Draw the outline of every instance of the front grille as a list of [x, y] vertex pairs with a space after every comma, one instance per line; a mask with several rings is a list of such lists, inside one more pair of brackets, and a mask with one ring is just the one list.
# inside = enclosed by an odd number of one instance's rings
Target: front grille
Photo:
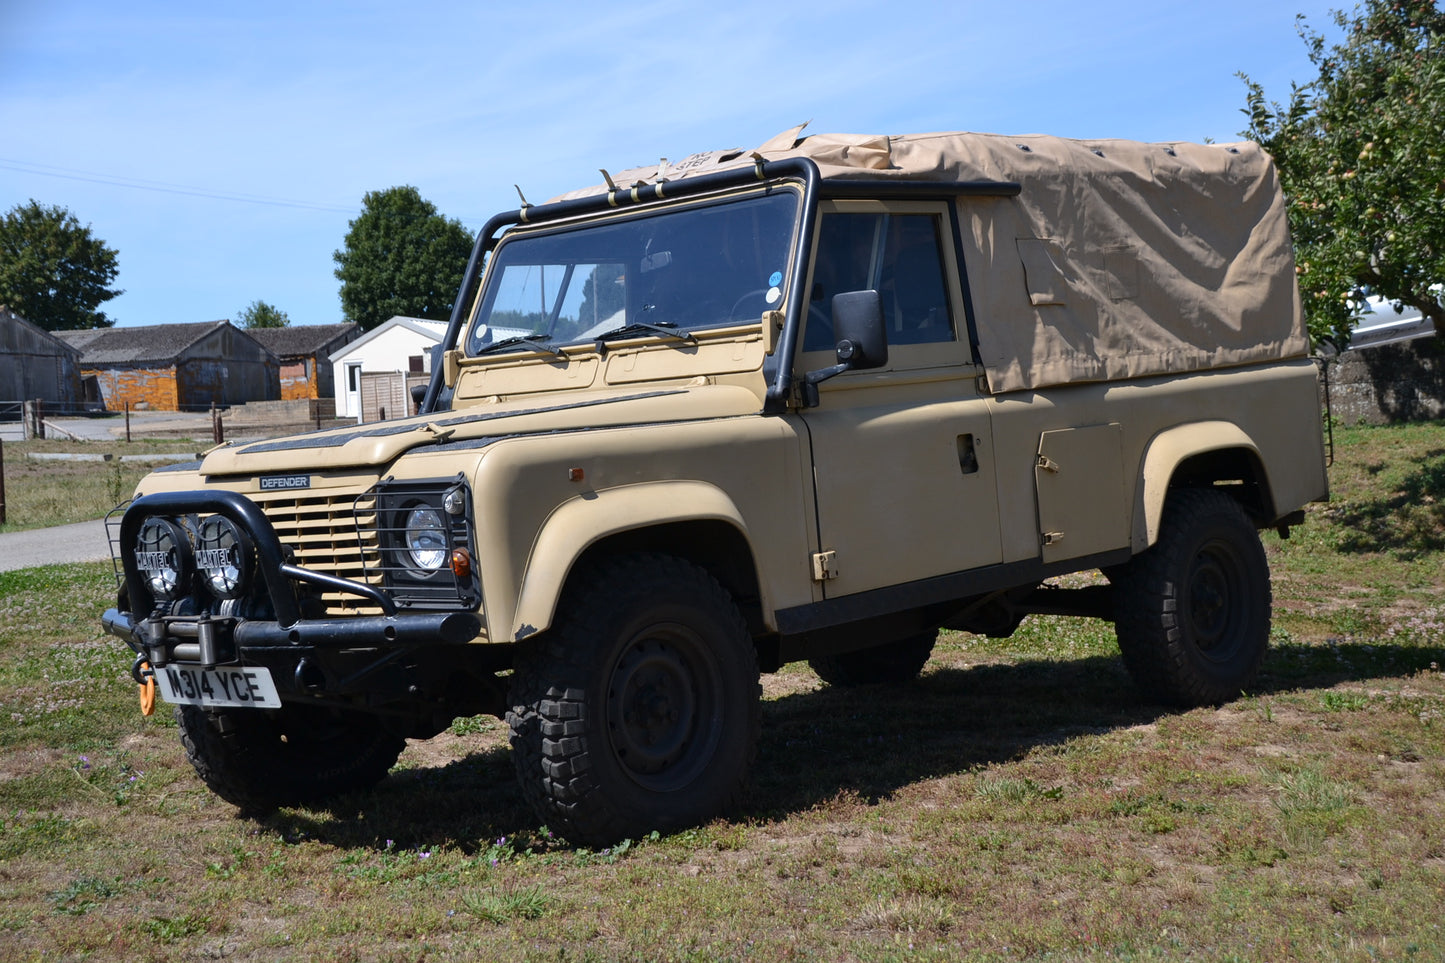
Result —
[[[381, 585], [381, 576], [375, 572], [380, 553], [374, 515], [368, 516], [355, 510], [358, 496], [365, 489], [336, 489], [323, 492], [305, 491], [259, 492], [248, 496], [259, 504], [277, 531], [280, 543], [295, 550], [294, 563], [301, 567], [353, 581]], [[380, 609], [364, 603], [363, 599], [341, 593], [326, 592], [321, 596], [329, 615], [380, 614]]]

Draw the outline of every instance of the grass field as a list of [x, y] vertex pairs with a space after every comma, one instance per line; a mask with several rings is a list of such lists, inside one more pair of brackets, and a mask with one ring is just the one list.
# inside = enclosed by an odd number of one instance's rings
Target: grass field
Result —
[[[0, 526], [0, 533], [98, 519], [132, 493], [137, 482], [155, 466], [139, 461], [147, 456], [196, 452], [211, 447], [209, 440], [201, 443], [188, 439], [173, 440], [101, 441], [38, 440], [3, 443], [6, 524]], [[61, 461], [32, 459], [28, 455], [56, 453], [113, 456], [111, 461]]]
[[1180, 712], [1140, 703], [1126, 677], [1108, 624], [1032, 617], [1007, 641], [949, 633], [918, 684], [848, 691], [826, 689], [801, 665], [765, 678], [763, 738], [754, 788], [742, 812], [692, 830], [595, 851], [565, 847], [534, 821], [514, 785], [503, 725], [489, 718], [462, 719], [438, 739], [411, 745], [383, 785], [320, 809], [289, 809], [255, 822], [205, 791], [184, 760], [170, 716], [140, 717], [124, 646], [99, 634], [98, 615], [113, 593], [108, 564], [0, 573], [0, 959], [473, 960], [1400, 960], [1445, 958], [1445, 495], [1445, 425], [1340, 430], [1332, 500], [1286, 541], [1266, 536], [1277, 600], [1273, 646], [1255, 691], [1223, 707]]

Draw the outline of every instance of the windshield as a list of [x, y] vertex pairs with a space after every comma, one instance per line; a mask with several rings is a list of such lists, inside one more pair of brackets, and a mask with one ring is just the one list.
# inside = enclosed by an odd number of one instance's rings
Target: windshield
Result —
[[[504, 241], [493, 256], [488, 283], [466, 347], [471, 355], [495, 345], [500, 349], [535, 350], [538, 342], [557, 344], [594, 340], [631, 324], [645, 337], [649, 326], [681, 331], [758, 321], [764, 311], [782, 308], [798, 200], [793, 191], [778, 192], [673, 209], [665, 212]], [[518, 339], [509, 346], [499, 344], [510, 338]]]

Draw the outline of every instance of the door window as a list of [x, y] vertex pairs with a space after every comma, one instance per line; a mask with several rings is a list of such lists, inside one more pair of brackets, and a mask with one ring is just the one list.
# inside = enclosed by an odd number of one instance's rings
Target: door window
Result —
[[938, 217], [930, 213], [836, 212], [822, 214], [804, 340], [804, 351], [830, 351], [835, 343], [831, 304], [834, 294], [870, 289], [879, 291], [890, 345], [912, 345], [954, 341], [956, 337], [944, 270]]

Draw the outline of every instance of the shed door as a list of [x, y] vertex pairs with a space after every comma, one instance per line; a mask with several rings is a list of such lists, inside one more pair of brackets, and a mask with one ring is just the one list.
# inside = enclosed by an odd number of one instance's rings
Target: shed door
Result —
[[362, 410], [360, 390], [361, 362], [348, 362], [345, 366], [346, 389], [345, 394], [345, 416], [356, 417], [360, 422]]

